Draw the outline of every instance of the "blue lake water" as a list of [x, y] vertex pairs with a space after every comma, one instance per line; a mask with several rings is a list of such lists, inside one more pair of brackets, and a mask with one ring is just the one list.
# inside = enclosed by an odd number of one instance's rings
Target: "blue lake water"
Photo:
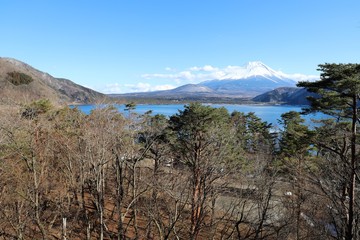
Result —
[[[300, 106], [276, 105], [275, 106], [263, 105], [248, 105], [226, 104], [210, 104], [210, 106], [215, 107], [225, 107], [230, 113], [236, 110], [237, 111], [246, 113], [253, 112], [264, 121], [271, 123], [275, 127], [279, 125], [278, 121], [281, 117], [282, 114], [291, 111], [295, 111], [300, 112], [303, 108]], [[151, 109], [153, 115], [158, 114], [162, 114], [166, 116], [170, 116], [175, 114], [184, 109], [184, 105], [182, 104], [155, 105], [152, 104], [142, 104], [136, 106], [135, 113], [143, 114]], [[71, 107], [76, 107], [80, 110], [87, 114], [88, 114], [94, 109], [100, 106], [96, 105], [79, 105]], [[303, 116], [310, 125], [312, 119], [319, 119], [323, 117], [323, 114], [312, 114]], [[125, 105], [115, 105], [119, 110], [120, 112], [124, 112]]]

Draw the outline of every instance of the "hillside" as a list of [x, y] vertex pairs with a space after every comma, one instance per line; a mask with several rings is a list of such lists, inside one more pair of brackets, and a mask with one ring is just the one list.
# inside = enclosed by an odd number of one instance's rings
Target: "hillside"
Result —
[[188, 84], [180, 86], [174, 89], [161, 91], [119, 94], [112, 94], [111, 97], [133, 99], [154, 99], [152, 98], [167, 100], [185, 100], [226, 102], [231, 101], [246, 101], [256, 96], [280, 87], [295, 87], [297, 81], [294, 79], [290, 79], [287, 75], [273, 69], [260, 62], [249, 62], [247, 65], [237, 70], [236, 74], [232, 73], [226, 74], [217, 79], [210, 80], [201, 82], [197, 84]]
[[103, 100], [106, 96], [93, 90], [86, 88], [66, 79], [56, 78], [44, 72], [38, 70], [27, 64], [12, 58], [0, 58], [0, 104], [16, 104], [29, 102], [43, 98], [48, 99], [57, 104], [63, 104], [94, 103]]
[[269, 103], [282, 103], [292, 105], [308, 105], [309, 103], [306, 97], [309, 96], [316, 96], [312, 93], [309, 93], [306, 89], [302, 88], [292, 87], [280, 87], [282, 88], [277, 88], [271, 91], [264, 93], [253, 98], [252, 100], [256, 102]]
[[196, 102], [202, 102], [225, 103], [243, 103], [249, 101], [249, 97], [245, 97], [241, 94], [220, 93], [208, 87], [197, 84], [187, 84], [177, 88], [169, 90], [158, 91], [148, 92], [130, 93], [120, 94], [109, 94], [108, 96], [115, 99], [124, 99], [128, 101], [140, 103], [153, 103], [155, 104], [181, 102], [186, 103], [195, 101]]
[[212, 80], [199, 83], [199, 85], [208, 87], [219, 94], [224, 94], [245, 97], [253, 97], [257, 95], [274, 89], [280, 87], [295, 87], [296, 83], [295, 79], [290, 79], [285, 75], [272, 69], [261, 62], [250, 62], [245, 66], [236, 74], [231, 74], [223, 76], [219, 79]]

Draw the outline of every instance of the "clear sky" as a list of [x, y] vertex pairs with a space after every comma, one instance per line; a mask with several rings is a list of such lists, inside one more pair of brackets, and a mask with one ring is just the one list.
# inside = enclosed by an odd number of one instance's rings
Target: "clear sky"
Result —
[[354, 0], [119, 0], [0, 0], [0, 57], [11, 57], [25, 62], [56, 77], [62, 77], [104, 93], [143, 91], [171, 88], [188, 83], [196, 83], [205, 79], [199, 70], [212, 73], [234, 66], [241, 66], [250, 61], [260, 61], [272, 68], [290, 74], [318, 75], [317, 65], [327, 62], [342, 63], [360, 63], [360, 0]]

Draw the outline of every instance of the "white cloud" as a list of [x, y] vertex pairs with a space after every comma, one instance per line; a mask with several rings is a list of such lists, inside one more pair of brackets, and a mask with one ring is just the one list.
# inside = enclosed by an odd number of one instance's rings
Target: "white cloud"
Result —
[[174, 85], [166, 84], [164, 85], [158, 85], [151, 88], [153, 92], [154, 91], [167, 90], [174, 89], [175, 87]]
[[[102, 92], [107, 93], [120, 93], [141, 92], [145, 92], [163, 90], [168, 90], [189, 83], [197, 83], [209, 80], [239, 79], [253, 73], [252, 71], [243, 66], [234, 66], [230, 65], [222, 68], [216, 67], [209, 65], [205, 65], [201, 67], [196, 66], [180, 71], [170, 67], [165, 68], [166, 73], [154, 73], [150, 74], [148, 73], [141, 75], [142, 79], [147, 81], [130, 84], [123, 84], [115, 83], [106, 85]], [[307, 75], [298, 73], [292, 74], [286, 74], [280, 71], [276, 71], [268, 68], [271, 73], [273, 73], [282, 78], [291, 79], [297, 81], [313, 81], [319, 79], [319, 75]], [[158, 86], [159, 80], [164, 84]], [[266, 72], [266, 69], [261, 69]]]
[[202, 69], [203, 71], [207, 71], [211, 72], [219, 70], [217, 69], [219, 68], [215, 68], [210, 65], [205, 65]]
[[133, 84], [127, 84], [123, 85], [128, 89], [131, 90], [126, 92], [147, 92], [152, 91], [167, 90], [175, 88], [175, 86], [168, 84], [162, 85], [158, 85], [152, 86], [152, 85], [148, 83], [144, 83], [140, 82], [141, 83]]
[[162, 79], [163, 78], [168, 78], [172, 79], [176, 77], [176, 75], [174, 74], [160, 74], [154, 73], [156, 74], [142, 74], [141, 77], [145, 79], [149, 79], [158, 78]]
[[193, 71], [200, 71], [211, 72], [216, 71], [219, 69], [210, 65], [206, 65], [202, 67], [196, 67], [198, 66], [192, 67], [188, 70]]
[[178, 76], [177, 77], [177, 78], [182, 79], [194, 80], [196, 77], [197, 76], [190, 71], [183, 71], [181, 72], [180, 72]]
[[320, 76], [318, 75], [306, 75], [297, 73], [295, 74], [283, 74], [286, 76], [291, 79], [293, 79], [297, 81], [315, 81], [320, 79]]
[[200, 71], [201, 69], [201, 67], [193, 66], [195, 67], [192, 67], [188, 70], [193, 71]]
[[[164, 73], [144, 74], [141, 76], [142, 78], [155, 81], [161, 79], [165, 79], [173, 82], [179, 85], [189, 83], [198, 83], [204, 81], [218, 79], [216, 80], [233, 79], [238, 79], [242, 78], [247, 74], [249, 74], [249, 70], [242, 66], [231, 66], [231, 65], [221, 68], [216, 67], [209, 65], [205, 65], [201, 67], [195, 66], [183, 71], [174, 72], [172, 68], [172, 73]], [[286, 74], [280, 71], [271, 70], [275, 73], [282, 77], [292, 79], [296, 81], [305, 81], [307, 80], [312, 81], [320, 78], [316, 75], [308, 75], [296, 73], [294, 74]]]
[[145, 92], [150, 91], [151, 85], [148, 83], [144, 83], [140, 82], [136, 84], [125, 84], [124, 86], [128, 89], [130, 89], [130, 92]]
[[106, 93], [104, 94], [118, 93], [122, 92], [122, 86], [120, 84], [116, 83], [112, 84], [106, 84], [105, 88], [104, 89], [103, 88], [101, 92]]
[[174, 72], [177, 70], [175, 68], [167, 67], [166, 66], [165, 70], [170, 72]]
[[167, 90], [175, 88], [176, 86], [170, 84], [158, 85], [152, 86], [152, 85], [148, 83], [138, 82], [140, 83], [132, 84], [121, 84], [117, 83], [111, 84], [107, 84], [103, 90], [101, 91], [107, 94], [123, 93], [138, 92], [145, 92], [154, 91]]

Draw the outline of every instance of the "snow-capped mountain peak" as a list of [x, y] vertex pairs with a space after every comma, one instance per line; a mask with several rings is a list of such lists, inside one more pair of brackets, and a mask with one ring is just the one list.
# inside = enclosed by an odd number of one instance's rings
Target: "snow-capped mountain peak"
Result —
[[225, 68], [223, 74], [217, 79], [220, 80], [239, 80], [243, 79], [243, 80], [256, 77], [260, 77], [268, 79], [268, 80], [276, 82], [281, 81], [289, 81], [289, 78], [283, 73], [279, 71], [276, 71], [272, 69], [263, 63], [259, 61], [252, 61], [243, 66], [229, 66]]
[[261, 92], [265, 92], [274, 89], [278, 87], [296, 87], [296, 81], [290, 78], [285, 74], [280, 71], [276, 71], [272, 69], [263, 63], [258, 61], [253, 61], [255, 62], [250, 62], [243, 66], [229, 66], [227, 67], [224, 75], [217, 79], [201, 82], [200, 85], [206, 86], [218, 92], [227, 92], [225, 93], [240, 91], [244, 91], [249, 94], [253, 94]]
[[273, 78], [284, 79], [286, 78], [283, 73], [276, 71], [272, 69], [263, 63], [259, 61], [252, 61], [254, 62], [249, 62], [244, 68], [244, 76], [241, 78], [247, 78], [251, 77], [260, 76], [267, 78]]
[[248, 62], [245, 67], [245, 68], [250, 70], [251, 69], [260, 68], [271, 69], [263, 63], [259, 61], [250, 61], [252, 62]]

